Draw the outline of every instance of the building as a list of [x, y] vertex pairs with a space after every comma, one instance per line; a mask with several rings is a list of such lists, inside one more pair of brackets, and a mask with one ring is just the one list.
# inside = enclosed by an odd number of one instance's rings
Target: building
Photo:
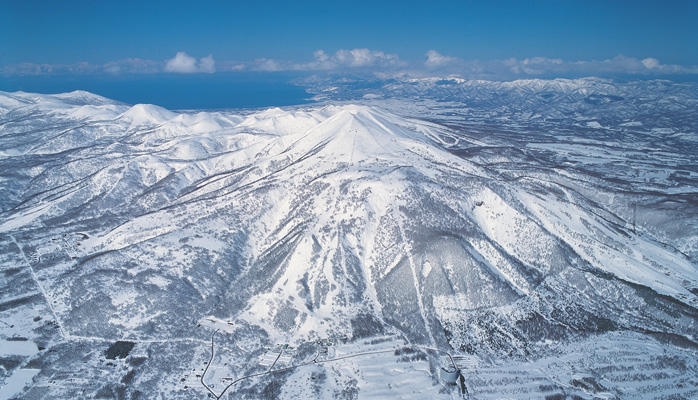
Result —
[[455, 385], [460, 377], [460, 371], [454, 367], [449, 367], [448, 369], [444, 368], [441, 368], [440, 377], [443, 383], [451, 385]]

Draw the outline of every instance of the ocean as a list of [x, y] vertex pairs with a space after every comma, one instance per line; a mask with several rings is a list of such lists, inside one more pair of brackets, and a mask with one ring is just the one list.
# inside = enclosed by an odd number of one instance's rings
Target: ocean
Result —
[[278, 73], [220, 73], [211, 75], [199, 74], [193, 75], [155, 74], [109, 76], [50, 76], [0, 77], [0, 90], [8, 92], [21, 91], [49, 94], [83, 90], [129, 104], [155, 104], [172, 110], [193, 109], [227, 109], [284, 106], [311, 103], [310, 95], [301, 87], [289, 83], [295, 76]]

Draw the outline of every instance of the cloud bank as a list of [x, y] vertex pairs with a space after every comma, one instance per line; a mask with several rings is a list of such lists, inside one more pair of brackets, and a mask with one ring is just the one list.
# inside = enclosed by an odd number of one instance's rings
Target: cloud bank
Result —
[[404, 61], [400, 60], [397, 54], [387, 54], [381, 51], [371, 50], [365, 48], [357, 49], [349, 50], [339, 49], [333, 56], [328, 56], [323, 50], [319, 50], [314, 53], [315, 62], [313, 63], [316, 68], [319, 66], [324, 67], [330, 66], [335, 68], [340, 67], [358, 68], [369, 67], [380, 67], [384, 68], [391, 67], [402, 67], [408, 64]]
[[351, 50], [341, 49], [330, 55], [323, 50], [318, 50], [313, 53], [313, 61], [296, 63], [265, 58], [257, 59], [249, 68], [253, 70], [264, 71], [323, 71], [357, 69], [367, 69], [371, 68], [380, 70], [404, 67], [410, 65], [405, 61], [401, 60], [397, 54], [385, 53], [381, 51], [364, 48], [356, 48]]
[[185, 51], [179, 51], [173, 59], [167, 60], [164, 67], [164, 72], [188, 74], [195, 73], [215, 73], [215, 61], [211, 55], [200, 59], [198, 63], [195, 58], [190, 56]]
[[154, 61], [135, 58], [131, 58], [127, 59], [107, 63], [102, 66], [104, 72], [111, 74], [120, 74], [124, 73], [133, 74], [143, 73], [147, 74], [158, 73], [162, 71], [162, 63]]
[[428, 58], [424, 63], [425, 70], [453, 73], [468, 77], [494, 77], [505, 78], [576, 75], [580, 76], [611, 75], [669, 76], [673, 75], [698, 74], [698, 66], [688, 67], [670, 64], [661, 64], [659, 60], [652, 58], [638, 59], [620, 54], [614, 58], [600, 61], [568, 61], [543, 57], [536, 57], [521, 59], [511, 58], [503, 60], [484, 61], [474, 60], [467, 60], [443, 55], [434, 50], [431, 50], [424, 55]]
[[457, 75], [464, 78], [505, 80], [510, 79], [596, 76], [607, 77], [629, 76], [662, 77], [698, 74], [698, 66], [689, 67], [662, 63], [656, 58], [649, 57], [641, 59], [619, 55], [611, 59], [586, 61], [569, 61], [555, 58], [535, 57], [521, 59], [513, 58], [485, 61], [464, 59], [443, 54], [433, 49], [425, 53], [426, 60], [410, 62], [403, 60], [396, 54], [366, 48], [338, 49], [332, 54], [320, 49], [314, 52], [311, 60], [304, 62], [295, 62], [262, 57], [252, 61], [224, 61], [217, 64], [212, 55], [197, 59], [183, 51], [177, 52], [172, 59], [157, 61], [132, 58], [100, 64], [82, 62], [71, 64], [43, 64], [25, 63], [0, 66], [0, 75], [7, 76], [130, 74], [157, 74], [161, 73], [184, 74], [212, 74], [219, 72], [261, 71], [266, 72], [289, 71], [311, 71], [324, 72], [363, 71], [379, 73], [407, 73], [415, 75], [434, 75], [442, 74]]

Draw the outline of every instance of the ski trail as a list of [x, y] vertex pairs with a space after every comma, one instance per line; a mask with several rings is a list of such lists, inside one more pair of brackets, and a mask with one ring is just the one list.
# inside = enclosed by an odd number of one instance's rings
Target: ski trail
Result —
[[432, 346], [437, 346], [429, 323], [426, 317], [425, 308], [422, 299], [422, 292], [420, 288], [418, 275], [412, 255], [412, 249], [409, 243], [407, 242], [403, 226], [403, 222], [401, 217], [394, 209], [393, 214], [397, 223], [404, 246], [404, 250], [410, 265], [413, 277], [413, 281], [416, 293], [418, 305], [420, 310], [420, 313], [422, 318]]

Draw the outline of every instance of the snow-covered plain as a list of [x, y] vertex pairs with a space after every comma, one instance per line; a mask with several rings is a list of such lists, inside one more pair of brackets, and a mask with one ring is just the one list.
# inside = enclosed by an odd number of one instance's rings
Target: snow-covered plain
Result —
[[[58, 95], [0, 92], [0, 302], [0, 379], [26, 398], [189, 398], [223, 394], [224, 398], [527, 398], [531, 397], [638, 398], [698, 396], [698, 309], [698, 155], [694, 148], [698, 115], [697, 87], [666, 82], [622, 83], [600, 80], [495, 82], [421, 79], [407, 82], [393, 81], [382, 89], [389, 100], [333, 82], [316, 86], [332, 103], [282, 109], [176, 113], [153, 105], [126, 105], [82, 91]], [[456, 386], [444, 384], [438, 372], [449, 365], [447, 353], [460, 365], [464, 379]], [[648, 87], [665, 92], [659, 99]]]

